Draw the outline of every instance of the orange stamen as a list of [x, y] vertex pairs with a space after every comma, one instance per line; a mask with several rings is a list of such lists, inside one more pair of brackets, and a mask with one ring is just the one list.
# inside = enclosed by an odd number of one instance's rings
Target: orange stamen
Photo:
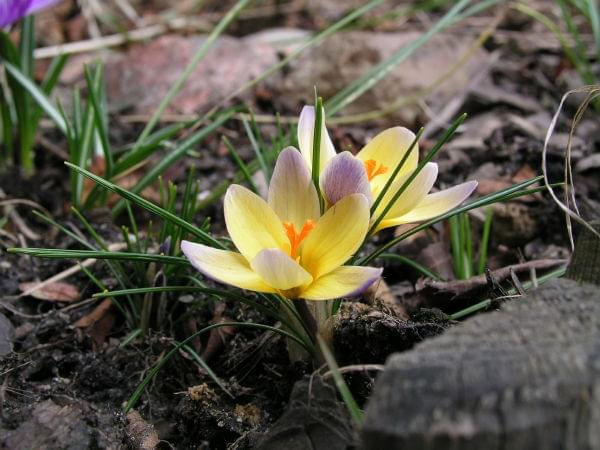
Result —
[[310, 233], [314, 229], [316, 225], [315, 221], [308, 219], [304, 224], [302, 228], [298, 234], [293, 223], [291, 222], [283, 222], [283, 225], [286, 231], [287, 236], [290, 242], [290, 256], [295, 259], [297, 256], [297, 252], [299, 247], [301, 243]]
[[388, 171], [388, 167], [387, 167], [373, 159], [368, 159], [370, 160], [364, 161], [365, 168], [367, 172], [368, 180], [371, 181], [375, 177], [382, 174], [386, 173]]

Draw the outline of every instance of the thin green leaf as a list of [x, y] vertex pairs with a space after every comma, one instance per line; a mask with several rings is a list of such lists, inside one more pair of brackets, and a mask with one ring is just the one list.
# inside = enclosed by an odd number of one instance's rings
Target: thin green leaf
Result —
[[460, 0], [434, 25], [426, 32], [414, 41], [393, 54], [391, 57], [381, 62], [358, 79], [343, 89], [328, 101], [325, 106], [329, 114], [334, 114], [352, 102], [375, 85], [397, 66], [406, 59], [433, 36], [453, 24], [456, 18], [459, 14], [468, 4], [470, 0]]
[[[492, 299], [486, 299], [476, 304], [450, 315], [449, 320], [458, 320], [479, 311], [487, 309], [492, 303]], [[552, 279], [562, 277], [566, 273], [567, 267], [564, 266], [537, 278], [537, 282], [540, 284]], [[522, 284], [525, 289], [529, 289], [533, 287], [533, 284], [530, 280]], [[507, 292], [509, 296], [511, 295], [517, 295], [516, 289], [512, 288]]]
[[407, 160], [415, 146], [417, 145], [420, 138], [424, 131], [424, 127], [421, 127], [415, 136], [412, 143], [410, 144], [403, 157], [396, 167], [371, 207], [371, 216], [373, 215], [382, 200], [394, 181]]
[[12, 64], [4, 60], [4, 65], [6, 69], [23, 88], [27, 90], [38, 104], [54, 122], [60, 130], [62, 132], [66, 134], [66, 124], [61, 114], [55, 106], [50, 101], [40, 88], [37, 87], [31, 80], [26, 77]]
[[482, 236], [479, 246], [479, 259], [477, 269], [477, 274], [483, 274], [486, 267], [489, 242], [491, 232], [491, 228], [493, 217], [493, 209], [490, 207], [486, 208], [485, 219], [483, 227]]
[[145, 199], [86, 170], [82, 169], [66, 161], [65, 164], [71, 169], [78, 172], [107, 189], [116, 193], [125, 199], [130, 201], [138, 206], [158, 215], [164, 219], [181, 227], [204, 242], [218, 248], [224, 249], [225, 248], [220, 242], [204, 231], [194, 226], [188, 222]]
[[186, 258], [172, 256], [130, 252], [114, 252], [95, 250], [73, 250], [40, 248], [8, 248], [6, 252], [10, 253], [23, 254], [42, 258], [61, 259], [86, 259], [90, 258], [101, 259], [129, 261], [135, 261], [154, 262], [162, 264], [174, 264], [184, 266], [189, 266], [190, 264]]
[[266, 183], [268, 184], [270, 180], [270, 171], [265, 159], [262, 149], [258, 142], [253, 130], [247, 119], [243, 119], [243, 124], [247, 135], [249, 139], [254, 152], [264, 177]]
[[316, 34], [304, 43], [299, 45], [298, 47], [277, 63], [266, 70], [258, 76], [245, 84], [235, 91], [230, 94], [217, 105], [211, 112], [216, 111], [219, 106], [225, 104], [243, 92], [259, 83], [277, 71], [288, 65], [293, 60], [309, 48], [318, 46], [328, 37], [334, 34], [347, 26], [352, 24], [359, 18], [375, 7], [383, 3], [386, 0], [372, 0], [352, 11], [341, 19], [320, 32]]
[[316, 97], [315, 106], [315, 118], [312, 148], [312, 165], [311, 172], [312, 180], [319, 198], [321, 213], [324, 209], [324, 201], [320, 186], [320, 172], [322, 168], [320, 166], [320, 153], [322, 136], [321, 136], [324, 118], [323, 101], [321, 97]]
[[[223, 112], [216, 117], [213, 122], [195, 133], [187, 139], [180, 145], [171, 151], [159, 162], [148, 171], [129, 191], [136, 194], [140, 192], [155, 181], [165, 170], [180, 159], [183, 158], [188, 151], [196, 146], [230, 118], [236, 111], [236, 109], [230, 109]], [[118, 215], [124, 208], [124, 204], [121, 200], [113, 209], [113, 214]]]
[[119, 174], [128, 170], [148, 158], [163, 142], [168, 140], [184, 129], [193, 129], [203, 120], [196, 121], [170, 124], [148, 136], [144, 142], [136, 148], [133, 148], [120, 156], [113, 170], [114, 174]]
[[346, 384], [332, 353], [323, 339], [318, 333], [317, 338], [320, 350], [332, 374], [336, 387], [348, 409], [356, 425], [361, 426], [363, 418], [362, 412], [359, 407]]
[[[221, 389], [224, 392], [233, 400], [235, 400], [234, 395], [226, 388], [224, 384], [219, 378], [205, 361], [197, 354], [193, 348], [188, 345], [183, 345], [182, 347], [185, 352], [192, 356], [192, 357], [209, 376]], [[175, 345], [180, 344], [176, 341], [173, 341]]]
[[372, 235], [386, 215], [396, 202], [425, 166], [441, 149], [446, 142], [453, 136], [457, 129], [464, 121], [466, 117], [466, 113], [458, 117], [446, 131], [443, 136], [439, 139], [433, 147], [419, 164], [416, 169], [412, 172], [394, 195], [388, 204], [384, 208], [374, 221], [369, 230], [368, 235]]
[[527, 190], [523, 189], [542, 180], [544, 176], [539, 176], [522, 182], [497, 192], [487, 195], [439, 216], [422, 223], [401, 234], [380, 247], [359, 261], [357, 265], [365, 265], [406, 238], [439, 222], [466, 211], [499, 202], [545, 190], [545, 186]]
[[195, 69], [212, 47], [217, 38], [220, 36], [225, 29], [236, 17], [249, 2], [249, 0], [239, 0], [223, 17], [208, 36], [204, 39], [202, 44], [188, 65], [184, 70], [165, 96], [138, 138], [136, 142], [135, 148], [142, 144], [153, 130], [167, 107], [173, 99], [181, 90]]
[[222, 140], [226, 146], [235, 163], [236, 163], [251, 189], [254, 193], [258, 193], [258, 190], [252, 178], [252, 176], [248, 167], [241, 158], [233, 146], [227, 138], [223, 136]]
[[387, 253], [383, 253], [377, 258], [380, 259], [395, 261], [399, 262], [413, 268], [425, 276], [431, 278], [435, 280], [442, 280], [442, 278], [434, 271], [414, 260], [397, 254]]
[[92, 107], [92, 116], [95, 126], [95, 130], [98, 135], [102, 152], [104, 156], [105, 166], [105, 177], [110, 178], [114, 164], [113, 157], [108, 138], [108, 132], [104, 118], [104, 112], [101, 106], [101, 93], [103, 80], [102, 65], [98, 64], [95, 69], [93, 77], [88, 66], [85, 67], [84, 72], [88, 89], [88, 100]]
[[281, 329], [266, 325], [252, 323], [230, 322], [223, 322], [208, 326], [191, 335], [176, 345], [153, 366], [143, 380], [138, 386], [123, 409], [127, 413], [132, 409], [140, 398], [146, 387], [154, 378], [160, 370], [182, 347], [190, 342], [197, 337], [218, 328], [225, 327], [233, 327], [252, 328], [271, 331], [282, 335], [287, 338], [291, 339], [310, 352], [310, 349], [306, 348], [304, 342], [297, 337]]

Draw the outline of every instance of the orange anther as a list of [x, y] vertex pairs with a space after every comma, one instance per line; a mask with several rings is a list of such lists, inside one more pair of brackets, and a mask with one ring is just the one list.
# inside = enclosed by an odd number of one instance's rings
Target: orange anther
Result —
[[316, 225], [315, 221], [308, 219], [304, 224], [302, 228], [298, 234], [293, 223], [291, 222], [283, 222], [283, 225], [286, 231], [287, 236], [290, 242], [290, 256], [295, 259], [297, 256], [297, 252], [299, 247], [301, 243], [310, 233], [314, 229]]
[[367, 172], [368, 180], [371, 181], [375, 177], [382, 174], [386, 173], [388, 171], [388, 167], [387, 167], [373, 159], [368, 159], [370, 160], [364, 161], [365, 168]]

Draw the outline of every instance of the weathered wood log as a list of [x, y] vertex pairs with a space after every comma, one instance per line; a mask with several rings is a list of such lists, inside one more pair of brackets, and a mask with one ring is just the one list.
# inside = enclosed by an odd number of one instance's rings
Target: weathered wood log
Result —
[[[566, 279], [552, 280], [526, 296], [504, 304], [501, 310], [474, 317], [436, 337], [416, 346], [413, 350], [390, 357], [385, 370], [378, 380], [366, 412], [362, 438], [364, 449], [600, 449], [600, 290], [598, 285]], [[598, 252], [599, 241], [589, 240], [585, 251]]]

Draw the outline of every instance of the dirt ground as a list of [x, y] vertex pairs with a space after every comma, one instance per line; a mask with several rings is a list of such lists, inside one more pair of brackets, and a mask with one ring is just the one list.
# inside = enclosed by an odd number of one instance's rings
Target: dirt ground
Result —
[[[16, 170], [0, 173], [0, 206], [8, 220], [2, 228], [0, 262], [0, 448], [252, 448], [294, 402], [289, 402], [295, 382], [314, 373], [308, 363], [290, 363], [284, 338], [257, 330], [228, 328], [193, 342], [193, 346], [225, 384], [231, 396], [222, 391], [188, 353], [181, 351], [164, 366], [127, 417], [122, 408], [150, 368], [178, 341], [209, 324], [227, 320], [273, 324], [273, 320], [246, 306], [198, 294], [169, 293], [172, 315], [185, 318], [153, 328], [147, 338], [122, 345], [130, 330], [119, 312], [108, 303], [90, 297], [99, 290], [81, 270], [40, 295], [21, 295], [35, 282], [45, 280], [72, 266], [74, 261], [45, 259], [5, 253], [5, 247], [80, 248], [78, 242], [32, 215], [31, 203], [7, 203], [12, 199], [32, 201], [69, 230], [86, 233], [70, 212], [69, 180], [61, 157], [66, 151], [66, 141], [45, 122], [37, 142], [36, 178], [26, 180]], [[357, 150], [379, 131], [391, 126], [426, 127], [420, 150], [426, 152], [456, 115], [468, 113], [467, 121], [436, 159], [440, 167], [437, 188], [473, 179], [479, 180], [478, 197], [541, 173], [542, 150], [547, 128], [563, 93], [582, 84], [553, 35], [540, 24], [512, 10], [496, 8], [476, 16], [434, 38], [342, 113], [344, 117], [379, 110], [417, 91], [423, 95], [389, 114], [358, 123], [330, 123], [329, 130], [337, 148]], [[451, 326], [442, 313], [452, 313], [490, 296], [490, 285], [484, 280], [435, 287], [417, 271], [397, 262], [385, 261], [384, 282], [361, 298], [344, 304], [332, 332], [338, 365], [382, 365], [391, 352], [404, 351]], [[172, 14], [190, 21], [184, 28], [164, 32], [148, 40], [71, 57], [56, 94], [67, 101], [70, 90], [83, 82], [82, 64], [101, 57], [106, 66], [111, 140], [116, 147], [132, 141], [197, 47], [201, 37], [232, 3], [212, 2], [194, 16], [192, 2], [182, 2]], [[246, 103], [261, 117], [277, 113], [296, 118], [303, 103], [311, 101], [314, 85], [326, 99], [424, 31], [444, 13], [436, 9], [407, 19], [394, 19], [395, 2], [389, 2], [348, 31], [340, 32], [258, 85], [228, 100], [228, 104]], [[265, 2], [248, 10], [216, 45], [166, 112], [171, 120], [204, 113], [293, 49], [285, 40], [321, 29], [349, 10], [351, 2], [290, 2]], [[526, 281], [535, 262], [541, 275], [571, 254], [564, 217], [547, 194], [537, 194], [494, 206], [488, 266], [493, 273], [512, 264], [523, 264], [516, 276]], [[231, 119], [192, 153], [167, 171], [165, 178], [181, 184], [189, 167], [196, 165], [203, 190], [207, 191], [237, 171], [220, 138], [226, 134], [247, 161], [254, 156], [240, 120]], [[600, 210], [600, 123], [594, 110], [585, 115], [574, 135], [572, 157], [577, 199], [583, 216], [596, 219]], [[39, 16], [38, 46], [46, 47], [115, 32], [106, 23], [88, 20], [71, 1]], [[416, 260], [451, 281], [453, 277], [447, 224], [440, 224], [401, 243], [393, 252]], [[561, 181], [570, 123], [581, 96], [567, 101], [549, 148], [549, 176], [554, 181]], [[96, 230], [109, 243], [120, 242], [123, 216], [114, 221], [106, 208], [85, 213]], [[378, 371], [366, 369], [346, 376], [359, 404], [365, 404]], [[133, 3], [141, 17], [150, 22], [171, 3], [158, 1]], [[225, 233], [219, 201], [203, 209], [198, 225], [210, 215], [214, 233]], [[94, 264], [93, 273], [112, 289], [117, 284], [103, 264]], [[481, 230], [483, 211], [471, 215], [475, 234]], [[492, 31], [480, 48], [471, 46], [490, 26]], [[259, 123], [266, 136], [276, 133], [274, 123]], [[471, 58], [438, 81], [467, 52]], [[136, 210], [137, 223], [146, 224], [152, 216]], [[158, 197], [155, 186], [143, 192], [150, 199]], [[390, 229], [377, 239], [381, 242], [399, 231]], [[334, 397], [323, 409], [340, 407]], [[131, 29], [145, 25], [121, 19]], [[354, 433], [349, 425], [346, 442], [353, 442]], [[508, 288], [507, 275], [497, 281]], [[39, 60], [40, 71], [49, 60]]]

